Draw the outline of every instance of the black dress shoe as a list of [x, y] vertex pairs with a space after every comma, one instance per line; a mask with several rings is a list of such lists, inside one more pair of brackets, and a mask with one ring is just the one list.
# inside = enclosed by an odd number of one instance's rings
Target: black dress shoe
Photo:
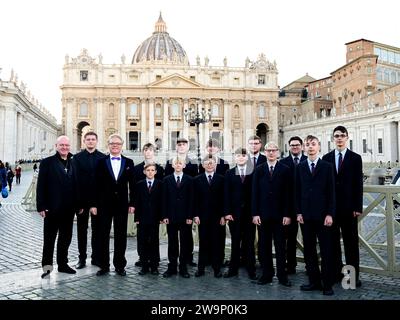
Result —
[[154, 275], [159, 275], [159, 272], [157, 268], [151, 268], [151, 274]]
[[163, 273], [163, 277], [166, 278], [168, 278], [172, 276], [172, 275], [176, 275], [177, 273], [177, 271], [171, 270], [167, 269], [169, 270], [167, 270]]
[[140, 275], [144, 275], [148, 273], [149, 271], [149, 269], [147, 268], [143, 268], [142, 266], [142, 268], [139, 272], [138, 274]]
[[139, 260], [135, 262], [135, 266], [140, 267], [142, 267], [142, 263], [141, 260]]
[[300, 286], [300, 290], [305, 291], [309, 291], [320, 290], [322, 289], [321, 285], [313, 284], [304, 284]]
[[76, 264], [75, 268], [77, 269], [81, 269], [85, 267], [86, 267], [86, 261], [84, 260], [78, 260], [80, 261]]
[[219, 270], [215, 271], [214, 272], [214, 277], [217, 278], [221, 278], [223, 276], [221, 271]]
[[283, 280], [279, 280], [279, 284], [280, 284], [286, 287], [290, 287], [292, 286], [291, 282], [287, 279]]
[[259, 285], [265, 285], [271, 283], [272, 283], [272, 279], [271, 277], [261, 276], [255, 283]]
[[118, 275], [122, 276], [126, 276], [126, 270], [124, 269], [115, 269], [115, 271]]
[[70, 274], [75, 274], [76, 272], [77, 271], [73, 269], [66, 264], [67, 265], [58, 266], [58, 272]]
[[181, 270], [179, 273], [179, 275], [183, 277], [184, 278], [190, 278], [190, 274], [186, 271], [188, 270]]
[[252, 280], [257, 280], [258, 278], [255, 272], [249, 272], [248, 275], [249, 279]]
[[224, 273], [223, 277], [226, 278], [235, 277], [233, 276], [238, 276], [238, 271], [236, 270], [229, 270], [225, 273]]
[[101, 270], [97, 271], [96, 275], [98, 276], [102, 276], [105, 275], [109, 273], [109, 269], [99, 269]]
[[201, 269], [197, 270], [195, 273], [195, 277], [200, 277], [205, 275], [205, 271]]
[[327, 287], [329, 288], [324, 288], [323, 291], [323, 295], [331, 296], [334, 295], [334, 292], [331, 287]]

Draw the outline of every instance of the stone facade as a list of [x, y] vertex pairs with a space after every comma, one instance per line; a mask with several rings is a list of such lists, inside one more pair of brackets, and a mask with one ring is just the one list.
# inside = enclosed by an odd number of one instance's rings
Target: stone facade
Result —
[[191, 65], [183, 49], [166, 31], [166, 25], [160, 16], [152, 36], [141, 43], [133, 56], [131, 64], [127, 64], [124, 54], [119, 64], [104, 64], [101, 54], [95, 58], [85, 49], [75, 58], [66, 57], [63, 70], [64, 78], [62, 86], [62, 114], [63, 132], [72, 138], [73, 152], [81, 149], [81, 133], [92, 128], [99, 135], [99, 149], [105, 150], [107, 135], [117, 132], [126, 138], [125, 148], [132, 151], [139, 150], [147, 142], [155, 143], [161, 151], [173, 150], [177, 136], [189, 138], [192, 150], [196, 145], [196, 127], [188, 124], [184, 116], [185, 110], [196, 107], [211, 111], [211, 121], [200, 125], [200, 140], [201, 150], [205, 145], [205, 141], [210, 137], [220, 140], [224, 151], [229, 153], [239, 146], [246, 146], [248, 136], [258, 133], [264, 142], [270, 139], [278, 141], [278, 70], [275, 62], [270, 62], [263, 53], [254, 62], [247, 58], [244, 67], [229, 67], [226, 57], [220, 66], [210, 66], [208, 56], [202, 64], [198, 56], [195, 65]]
[[16, 74], [12, 71], [9, 81], [0, 80], [0, 158], [3, 162], [6, 161], [12, 164], [16, 161], [21, 159], [30, 160], [40, 159], [55, 152], [55, 143], [58, 131], [58, 126], [55, 118], [45, 109], [38, 102], [32, 95], [23, 82], [19, 83]]

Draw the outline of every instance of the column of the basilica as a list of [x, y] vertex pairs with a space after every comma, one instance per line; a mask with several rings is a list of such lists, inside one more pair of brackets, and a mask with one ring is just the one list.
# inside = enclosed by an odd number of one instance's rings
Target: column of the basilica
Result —
[[[22, 146], [21, 159], [26, 159], [27, 157], [28, 144], [29, 140], [28, 133], [28, 124], [26, 116], [22, 116], [22, 138], [23, 136], [22, 142]], [[49, 149], [51, 149], [53, 147], [49, 145]]]
[[169, 124], [169, 106], [168, 101], [169, 100], [165, 99], [163, 101], [163, 113], [164, 117], [163, 122], [163, 140], [162, 144], [164, 151], [170, 150], [169, 149]]
[[252, 123], [252, 114], [253, 116], [252, 109], [252, 101], [248, 100], [245, 100], [244, 117], [244, 134], [242, 142], [243, 142], [243, 146], [247, 146], [247, 142], [249, 137], [254, 134], [254, 129]]
[[[74, 99], [70, 98], [67, 98], [66, 101], [66, 106], [65, 111], [66, 115], [65, 116], [66, 120], [65, 133], [71, 140], [72, 142], [73, 134], [73, 123], [72, 119], [73, 119], [72, 115], [73, 111], [73, 105]], [[73, 145], [71, 149], [73, 151], [75, 151], [75, 145]], [[97, 128], [96, 129], [98, 132]]]
[[23, 140], [24, 142], [23, 135], [23, 117], [21, 113], [17, 113], [17, 151], [16, 160], [22, 159], [23, 157]]
[[268, 135], [267, 136], [267, 140], [272, 141], [278, 142], [279, 138], [278, 122], [279, 108], [279, 103], [278, 101], [274, 101], [272, 102], [271, 103], [272, 107], [272, 111], [269, 120], [269, 125], [270, 131]]
[[[210, 121], [204, 124], [204, 144], [200, 146], [202, 152], [205, 148], [205, 145], [209, 139], [210, 137], [210, 126], [212, 126], [212, 122]], [[205, 110], [207, 113], [211, 109], [210, 102], [211, 101], [207, 100], [205, 102]]]
[[122, 97], [120, 99], [120, 134], [124, 140], [125, 144], [124, 142], [123, 149], [125, 150], [127, 149], [128, 141], [128, 137], [126, 129], [126, 98]]
[[[203, 150], [205, 146], [204, 137], [204, 128], [205, 124], [201, 124], [199, 127], [200, 132], [199, 137], [200, 135], [200, 141], [199, 143], [200, 147], [200, 151], [202, 151]], [[198, 103], [198, 108], [199, 114], [202, 111], [204, 104], [203, 100], [200, 99]], [[196, 138], [197, 140], [197, 137]], [[196, 142], [197, 144], [197, 141]]]
[[16, 154], [15, 152], [17, 143], [16, 138], [16, 111], [15, 106], [9, 106], [5, 105], [4, 124], [4, 145], [3, 143], [4, 151], [4, 156], [3, 161], [7, 161], [13, 163], [16, 159]]
[[230, 104], [228, 100], [224, 100], [223, 105], [224, 105], [224, 109], [223, 113], [224, 119], [223, 140], [224, 145], [220, 147], [224, 149], [220, 151], [229, 152], [231, 152], [232, 147], [231, 126], [231, 119], [232, 109]]
[[147, 130], [147, 120], [146, 103], [146, 99], [142, 99], [140, 100], [141, 106], [141, 146], [143, 149], [144, 144], [148, 143]]
[[107, 146], [107, 141], [104, 140], [108, 138], [109, 137], [104, 137], [103, 116], [103, 112], [102, 108], [103, 108], [102, 102], [102, 98], [93, 98], [94, 102], [96, 106], [96, 132], [98, 136], [98, 141], [99, 149], [103, 151], [106, 150]]
[[153, 144], [155, 143], [154, 123], [154, 99], [150, 99], [149, 102], [149, 131], [148, 129], [149, 135], [148, 142]]
[[[183, 137], [189, 140], [189, 124], [185, 119], [183, 115], [183, 117]], [[184, 110], [189, 110], [188, 101], [189, 103], [188, 99], [184, 99]]]

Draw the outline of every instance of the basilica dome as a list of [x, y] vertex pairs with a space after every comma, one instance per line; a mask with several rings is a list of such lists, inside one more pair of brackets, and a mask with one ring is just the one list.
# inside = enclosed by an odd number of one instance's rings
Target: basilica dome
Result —
[[159, 18], [155, 25], [155, 30], [151, 37], [142, 42], [136, 50], [132, 60], [132, 64], [147, 63], [161, 63], [170, 64], [189, 65], [188, 58], [185, 51], [179, 43], [166, 32], [167, 29], [165, 21], [164, 23], [160, 12]]

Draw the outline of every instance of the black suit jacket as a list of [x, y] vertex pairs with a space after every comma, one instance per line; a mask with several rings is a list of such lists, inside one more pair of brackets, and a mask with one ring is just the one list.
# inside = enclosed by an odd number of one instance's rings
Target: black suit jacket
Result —
[[363, 183], [362, 160], [361, 156], [347, 148], [339, 173], [337, 173], [335, 161], [335, 150], [332, 151], [325, 155], [322, 159], [331, 163], [334, 169], [335, 186], [336, 196], [336, 211], [338, 216], [346, 215], [348, 216], [352, 216], [353, 211], [362, 212], [363, 206], [362, 207], [363, 195]]
[[[288, 156], [284, 158], [279, 161], [280, 162], [283, 164], [287, 165], [289, 168], [294, 169], [295, 169], [295, 167], [293, 159], [291, 155]], [[303, 153], [299, 158], [299, 163], [305, 160], [307, 160], [307, 155], [306, 157]], [[294, 173], [294, 170], [293, 171]]]
[[162, 204], [162, 181], [158, 179], [154, 179], [150, 193], [149, 191], [146, 179], [144, 179], [136, 183], [134, 193], [134, 205], [135, 209], [134, 220], [135, 222], [139, 221], [140, 224], [152, 224], [157, 223], [161, 220]]
[[73, 158], [76, 170], [75, 171], [77, 183], [78, 191], [78, 200], [80, 208], [88, 208], [93, 201], [93, 199], [95, 196], [94, 192], [95, 188], [95, 171], [98, 161], [106, 155], [96, 149], [91, 155], [87, 150], [83, 150], [75, 155]]
[[[146, 178], [145, 174], [143, 172], [145, 163], [144, 161], [134, 167], [134, 171], [135, 181], [138, 182]], [[162, 166], [158, 164], [156, 164], [157, 174], [156, 172], [155, 178], [161, 180], [163, 180], [164, 176], [164, 170]]]
[[236, 166], [227, 172], [225, 176], [224, 189], [224, 214], [227, 215], [231, 214], [235, 217], [239, 217], [243, 215], [250, 218], [251, 216], [251, 203], [252, 181], [252, 177], [253, 167], [247, 166], [246, 169], [246, 176], [243, 184], [241, 181], [240, 174], [237, 166]]
[[304, 220], [314, 220], [323, 221], [328, 214], [335, 218], [336, 207], [333, 166], [329, 162], [319, 159], [315, 168], [315, 173], [312, 175], [307, 161], [303, 161], [297, 166], [296, 175], [296, 193], [297, 207], [296, 214], [302, 214]]
[[71, 211], [78, 209], [76, 189], [76, 182], [75, 167], [72, 158], [72, 154], [68, 154], [68, 160], [67, 164], [68, 172], [65, 171], [64, 166], [56, 154], [46, 158], [41, 161], [37, 184], [37, 191], [36, 195], [37, 207], [38, 212], [46, 210], [50, 212]]
[[165, 177], [163, 181], [163, 206], [162, 219], [168, 218], [170, 223], [185, 223], [186, 219], [193, 219], [193, 178], [186, 174], [183, 174], [179, 189], [177, 186], [174, 175], [173, 174]]
[[133, 206], [134, 188], [134, 164], [132, 160], [126, 157], [121, 155], [121, 166], [117, 181], [116, 178], [115, 180], [111, 164], [110, 156], [109, 155], [99, 160], [95, 174], [96, 193], [95, 200], [92, 206], [95, 207], [105, 209], [112, 212], [123, 212], [128, 214], [128, 207]]
[[[194, 177], [198, 175], [199, 171], [198, 165], [195, 163], [196, 161], [187, 157], [186, 158], [186, 165], [184, 169], [183, 170], [184, 173], [192, 177]], [[172, 166], [172, 159], [171, 159], [167, 161], [165, 168], [165, 177], [174, 173], [174, 169]]]
[[[267, 162], [267, 160], [266, 156], [260, 153], [257, 159], [256, 166], [257, 167], [262, 164], [266, 162]], [[252, 158], [252, 154], [248, 154], [249, 160], [248, 158], [247, 166], [248, 166], [250, 170], [251, 167], [253, 171], [255, 170], [254, 165]]]
[[195, 216], [198, 216], [200, 219], [200, 223], [208, 221], [217, 223], [221, 220], [219, 219], [224, 216], [224, 178], [221, 174], [214, 173], [212, 180], [211, 185], [208, 183], [208, 179], [205, 173], [199, 175], [194, 179], [195, 207]]
[[[216, 173], [221, 175], [224, 176], [229, 169], [230, 168], [228, 162], [221, 158], [218, 158], [219, 163], [218, 161], [216, 168]], [[199, 174], [203, 174], [205, 171], [205, 170], [201, 164], [199, 167]]]
[[288, 210], [289, 202], [293, 198], [292, 195], [291, 180], [292, 174], [290, 168], [278, 161], [274, 168], [272, 178], [269, 172], [269, 168], [267, 162], [257, 167], [253, 176], [252, 193], [252, 216], [259, 216], [263, 219], [272, 219], [281, 221], [282, 217], [291, 217]]

